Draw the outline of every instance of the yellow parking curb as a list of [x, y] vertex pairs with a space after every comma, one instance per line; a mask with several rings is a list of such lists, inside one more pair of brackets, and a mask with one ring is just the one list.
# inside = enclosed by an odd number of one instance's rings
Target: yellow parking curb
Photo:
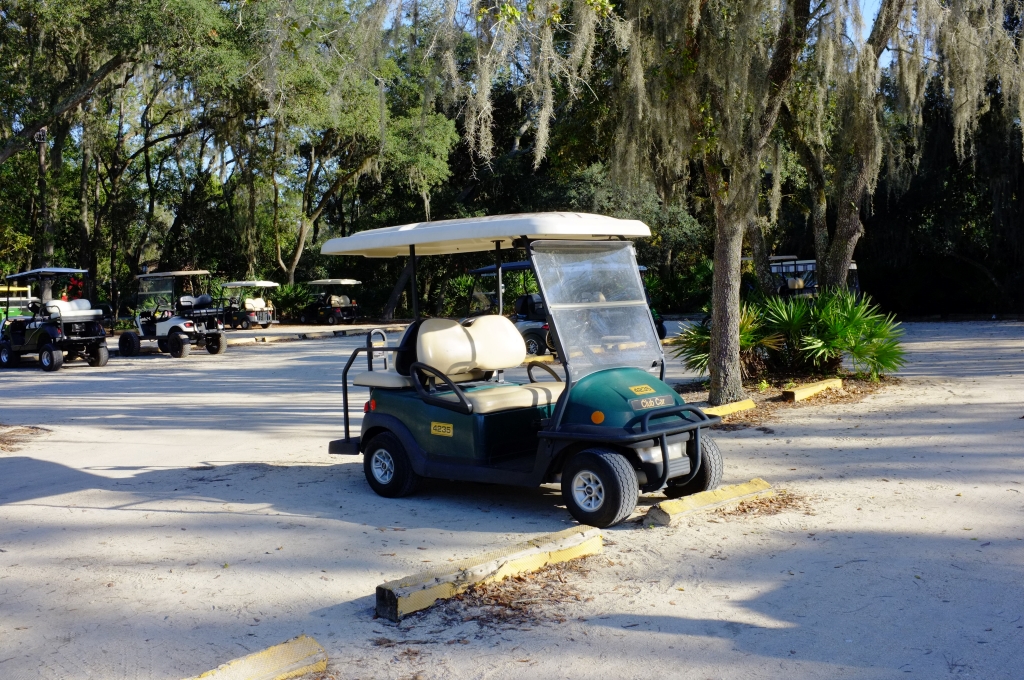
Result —
[[842, 380], [837, 378], [823, 380], [783, 391], [783, 396], [786, 400], [794, 402], [809, 398], [814, 395], [827, 389], [842, 389]]
[[650, 508], [647, 512], [645, 522], [649, 520], [656, 524], [666, 526], [671, 524], [673, 520], [681, 516], [698, 510], [710, 508], [747, 497], [771, 495], [771, 485], [763, 479], [755, 478], [750, 482], [722, 487], [716, 490], [701, 492], [678, 499], [664, 501]]
[[229, 662], [188, 680], [286, 680], [299, 677], [309, 673], [327, 671], [327, 654], [323, 647], [313, 638], [301, 635], [286, 642]]
[[756, 408], [755, 401], [748, 399], [719, 406], [702, 409], [705, 414], [719, 416], [725, 416], [740, 411]]
[[450, 598], [477, 584], [501, 580], [509, 576], [534, 571], [550, 564], [563, 562], [601, 552], [603, 548], [602, 534], [599, 529], [585, 526], [577, 527], [546, 535], [499, 550], [463, 560], [441, 567], [384, 583], [376, 588], [376, 615], [396, 622], [410, 613], [428, 608], [438, 600]]

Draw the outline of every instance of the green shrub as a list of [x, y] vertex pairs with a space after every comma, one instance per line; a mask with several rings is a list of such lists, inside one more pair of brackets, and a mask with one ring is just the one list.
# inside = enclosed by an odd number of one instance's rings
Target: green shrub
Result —
[[308, 288], [303, 284], [285, 284], [274, 290], [271, 298], [281, 317], [289, 318], [293, 318], [298, 316], [303, 308], [311, 302], [311, 294]]
[[[883, 314], [866, 296], [858, 297], [847, 290], [823, 291], [817, 298], [772, 298], [763, 303], [748, 303], [742, 307], [740, 323], [740, 348], [741, 368], [745, 377], [771, 372], [807, 373], [812, 371], [837, 372], [846, 358], [851, 362], [855, 370], [869, 373], [872, 379], [899, 369], [905, 362], [901, 341], [902, 331], [892, 315]], [[687, 367], [702, 374], [707, 372], [710, 350], [710, 317], [689, 328], [678, 336], [674, 356], [681, 358]]]

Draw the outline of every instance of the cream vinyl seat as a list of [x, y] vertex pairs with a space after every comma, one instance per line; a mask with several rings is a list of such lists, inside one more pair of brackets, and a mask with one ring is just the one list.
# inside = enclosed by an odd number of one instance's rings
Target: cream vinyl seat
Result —
[[[518, 367], [526, 358], [525, 342], [511, 321], [501, 315], [480, 316], [464, 326], [453, 320], [431, 319], [422, 323], [417, 342], [417, 360], [439, 370], [455, 382], [456, 378], [466, 374], [502, 370]], [[484, 386], [463, 391], [465, 398], [472, 404], [474, 413], [482, 414], [505, 410], [548, 405], [556, 401], [564, 386], [559, 382], [515, 385]]]

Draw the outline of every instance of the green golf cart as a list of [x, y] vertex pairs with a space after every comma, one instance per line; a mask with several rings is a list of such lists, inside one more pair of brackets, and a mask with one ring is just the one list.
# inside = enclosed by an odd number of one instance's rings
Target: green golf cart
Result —
[[[343, 373], [344, 438], [330, 443], [330, 453], [363, 455], [364, 472], [370, 487], [384, 498], [411, 494], [421, 477], [527, 486], [559, 482], [568, 509], [579, 522], [603, 528], [620, 522], [633, 512], [640, 492], [660, 491], [673, 498], [718, 486], [722, 475], [722, 456], [705, 429], [721, 421], [682, 400], [664, 380], [665, 360], [642, 286], [630, 238], [650, 236], [644, 223], [576, 213], [546, 213], [439, 221], [372, 230], [326, 242], [323, 254], [391, 257], [409, 254], [415, 271], [416, 255], [496, 251], [498, 313], [465, 320], [419, 319], [415, 274], [411, 279], [414, 320], [398, 345], [380, 347], [371, 340], [351, 354]], [[533, 265], [558, 347], [562, 373], [534, 361], [527, 368], [528, 381], [507, 382], [503, 371], [520, 367], [526, 356], [524, 340], [511, 321], [501, 314], [501, 254], [507, 248], [525, 249]], [[351, 376], [352, 385], [369, 388], [358, 439], [350, 436], [349, 371], [364, 352], [367, 370]], [[374, 357], [382, 352], [394, 359], [380, 371]]]
[[[221, 288], [228, 297], [227, 304], [224, 305], [224, 324], [234, 329], [248, 330], [257, 325], [265, 329], [278, 322], [275, 308], [267, 293], [268, 291], [280, 287], [276, 282], [259, 280], [261, 281], [234, 281], [221, 284]], [[249, 291], [255, 291], [254, 295], [249, 295]]]

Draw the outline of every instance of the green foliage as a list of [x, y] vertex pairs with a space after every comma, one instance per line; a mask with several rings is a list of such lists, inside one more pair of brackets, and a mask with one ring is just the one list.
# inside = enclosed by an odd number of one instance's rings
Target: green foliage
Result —
[[303, 307], [310, 303], [312, 298], [310, 290], [303, 284], [285, 284], [274, 290], [273, 294], [270, 296], [281, 317], [292, 318], [297, 317]]
[[[743, 306], [740, 323], [740, 345], [741, 365], [745, 378], [770, 372], [803, 373], [821, 371], [833, 373], [840, 369], [844, 359], [849, 360], [855, 371], [868, 373], [874, 379], [897, 370], [904, 364], [904, 351], [901, 344], [902, 331], [892, 315], [883, 314], [866, 296], [859, 297], [845, 290], [823, 292], [816, 298], [773, 298], [763, 303], [749, 303]], [[674, 356], [681, 358], [686, 366], [703, 374], [707, 372], [710, 352], [710, 316], [698, 324], [688, 328], [675, 339]]]

